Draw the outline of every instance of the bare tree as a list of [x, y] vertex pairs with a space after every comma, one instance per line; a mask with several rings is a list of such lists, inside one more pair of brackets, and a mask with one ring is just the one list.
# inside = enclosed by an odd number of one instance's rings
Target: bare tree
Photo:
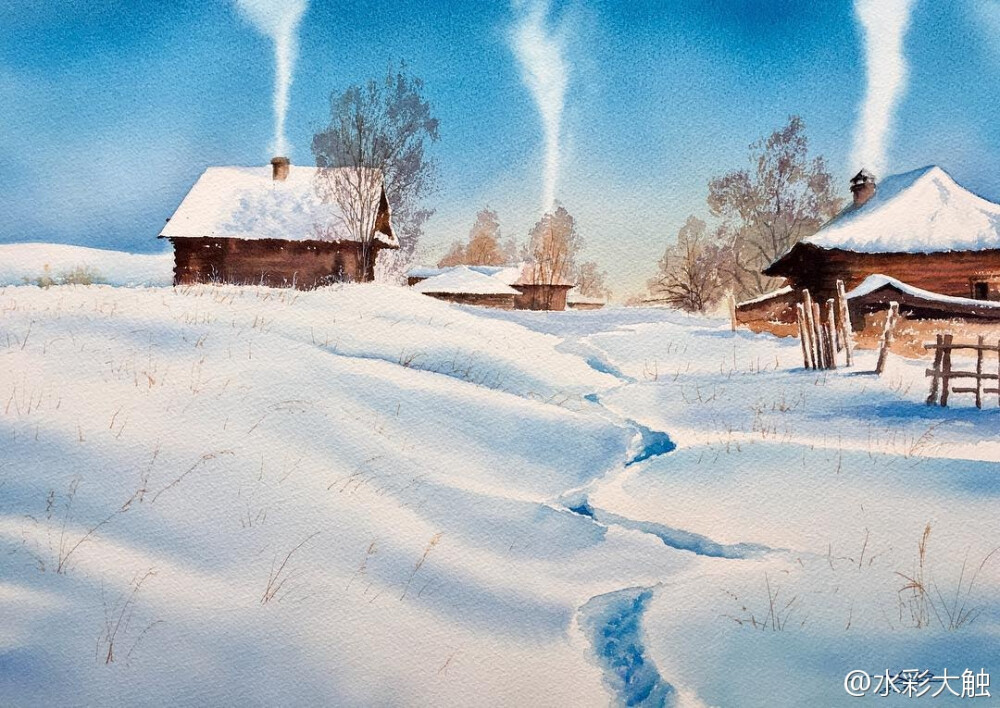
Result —
[[496, 212], [486, 207], [477, 214], [476, 222], [470, 231], [466, 255], [470, 264], [483, 265], [503, 265], [506, 261], [500, 245], [501, 234], [499, 221]]
[[465, 244], [460, 241], [454, 241], [443, 257], [439, 260], [437, 264], [439, 268], [451, 267], [454, 266], [468, 264], [466, 256], [466, 249]]
[[317, 188], [324, 197], [335, 202], [344, 214], [348, 231], [362, 246], [363, 269], [371, 270], [374, 258], [373, 246], [382, 187], [392, 211], [393, 229], [400, 242], [403, 262], [409, 260], [422, 233], [424, 223], [434, 211], [423, 206], [423, 199], [434, 191], [437, 170], [434, 161], [425, 155], [426, 143], [438, 140], [438, 121], [424, 95], [424, 82], [408, 74], [404, 63], [391, 68], [384, 78], [348, 88], [343, 94], [331, 96], [330, 125], [313, 137], [312, 150], [318, 167], [343, 169], [320, 169]]
[[609, 297], [610, 291], [606, 284], [607, 276], [605, 272], [599, 269], [598, 265], [592, 261], [588, 261], [580, 264], [576, 269], [574, 278], [577, 292], [586, 297], [605, 298]]
[[459, 265], [487, 265], [496, 266], [510, 263], [516, 251], [511, 254], [511, 243], [501, 246], [500, 241], [501, 235], [499, 222], [496, 212], [486, 207], [478, 212], [476, 221], [470, 231], [467, 245], [459, 241], [454, 242], [447, 253], [438, 263], [439, 267]]
[[668, 246], [659, 264], [658, 274], [648, 283], [651, 298], [688, 311], [703, 313], [717, 303], [724, 291], [724, 277], [721, 266], [727, 259], [726, 250], [710, 237], [705, 221], [690, 215], [678, 232], [676, 243]]
[[737, 297], [752, 297], [773, 289], [778, 283], [760, 272], [786, 252], [796, 243], [814, 233], [840, 210], [842, 202], [835, 194], [832, 178], [822, 157], [809, 158], [804, 122], [797, 116], [792, 116], [784, 127], [750, 145], [750, 168], [733, 171], [712, 180], [709, 185], [708, 205], [712, 215], [723, 219], [717, 240], [729, 258], [723, 267]]
[[561, 204], [551, 213], [545, 214], [531, 230], [528, 249], [531, 283], [537, 285], [551, 285], [571, 282], [577, 255], [584, 242], [576, 230], [575, 220]]

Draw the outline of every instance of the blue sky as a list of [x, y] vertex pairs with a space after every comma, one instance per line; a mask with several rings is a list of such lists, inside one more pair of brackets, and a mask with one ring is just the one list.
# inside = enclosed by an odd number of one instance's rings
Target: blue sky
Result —
[[[569, 79], [563, 119], [562, 162], [556, 195], [577, 218], [587, 245], [584, 255], [606, 268], [619, 295], [640, 287], [687, 214], [703, 212], [708, 179], [745, 163], [748, 144], [797, 113], [805, 119], [813, 150], [824, 155], [846, 193], [853, 134], [865, 88], [864, 56], [851, 0], [571, 0], [553, 3], [552, 14], [565, 31]], [[158, 230], [206, 165], [265, 163], [271, 155], [273, 70], [271, 44], [239, 15], [229, 0], [117, 1], [22, 0], [0, 4], [0, 174], [4, 198], [0, 211], [0, 242], [51, 241], [139, 251], [159, 251]], [[508, 40], [516, 14], [507, 2], [429, 0], [311, 1], [300, 28], [300, 48], [287, 120], [292, 162], [309, 163], [311, 135], [325, 123], [330, 93], [383, 72], [391, 59], [404, 59], [422, 79], [441, 123], [441, 138], [431, 151], [440, 166], [440, 185], [421, 252], [433, 262], [453, 239], [465, 236], [478, 208], [487, 204], [498, 210], [504, 232], [522, 239], [538, 216], [542, 179], [543, 133], [538, 113]], [[894, 172], [938, 162], [965, 186], [1000, 201], [1000, 6], [997, 0], [916, 1], [904, 47], [910, 75], [889, 139], [888, 164]]]

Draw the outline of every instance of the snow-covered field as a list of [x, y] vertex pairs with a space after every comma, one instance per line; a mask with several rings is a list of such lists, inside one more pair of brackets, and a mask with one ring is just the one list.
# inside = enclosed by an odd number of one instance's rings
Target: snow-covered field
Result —
[[63, 245], [44, 243], [24, 243], [20, 244], [0, 244], [0, 285], [38, 284], [43, 278], [59, 283], [78, 274], [84, 274], [93, 282], [117, 285], [167, 286], [173, 281], [173, 254], [171, 250], [155, 254], [139, 254], [71, 245]]
[[954, 409], [927, 408], [923, 363], [894, 359], [881, 380], [870, 375], [871, 356], [862, 352], [856, 370], [802, 372], [798, 344], [657, 310], [532, 313], [465, 309], [395, 287], [348, 286], [305, 293], [236, 287], [143, 288], [65, 286], [0, 288], [0, 705], [574, 705], [786, 706], [852, 704], [842, 683], [848, 670], [1000, 671], [995, 650], [1000, 619], [1000, 538], [999, 409], [979, 411], [956, 395]]

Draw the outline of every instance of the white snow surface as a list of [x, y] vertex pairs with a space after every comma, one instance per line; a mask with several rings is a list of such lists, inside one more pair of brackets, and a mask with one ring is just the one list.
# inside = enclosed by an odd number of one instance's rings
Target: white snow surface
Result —
[[[348, 227], [349, 221], [335, 200], [324, 198], [324, 181], [336, 180], [336, 170], [322, 170], [316, 167], [292, 165], [286, 180], [273, 180], [271, 167], [210, 167], [206, 169], [161, 231], [161, 238], [176, 238], [222, 237], [249, 240], [265, 239], [337, 241], [357, 241], [356, 234]], [[399, 247], [397, 238], [376, 231], [374, 239], [389, 247]], [[371, 203], [377, 203], [380, 193], [376, 191], [366, 197]], [[381, 183], [378, 179], [364, 180], [374, 185]]]
[[956, 183], [948, 173], [938, 166], [929, 166], [909, 172], [888, 177], [878, 183], [875, 195], [858, 209], [851, 205], [804, 242], [826, 249], [838, 249], [862, 253], [924, 253], [1000, 249], [1000, 206], [974, 194]]
[[[979, 411], [962, 395], [947, 409], [925, 407], [924, 362], [892, 358], [883, 378], [870, 376], [873, 354], [860, 350], [855, 370], [803, 371], [798, 342], [728, 330], [728, 324], [654, 308], [553, 313], [483, 310], [452, 305], [397, 287], [351, 285], [308, 292], [213, 286], [174, 288], [6, 287], [0, 293], [0, 705], [575, 705], [767, 706], [844, 705], [846, 671], [917, 668], [1000, 672], [995, 649], [1000, 624], [1000, 565], [997, 561], [1000, 445], [994, 439], [1000, 409]], [[902, 588], [917, 574], [932, 593], [921, 600]], [[930, 524], [923, 562], [917, 545]]]
[[90, 268], [102, 283], [117, 285], [171, 285], [173, 277], [173, 250], [155, 254], [138, 254], [78, 246], [43, 243], [24, 243], [20, 244], [0, 244], [0, 285], [21, 285], [47, 275], [56, 280], [77, 269]]
[[518, 291], [495, 278], [472, 269], [467, 266], [457, 266], [446, 270], [440, 274], [429, 277], [413, 286], [413, 290], [421, 293], [503, 295], [518, 295]]

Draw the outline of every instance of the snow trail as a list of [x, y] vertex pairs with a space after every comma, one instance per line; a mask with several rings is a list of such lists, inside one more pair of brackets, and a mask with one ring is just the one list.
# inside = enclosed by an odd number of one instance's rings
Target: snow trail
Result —
[[606, 682], [620, 697], [624, 705], [657, 707], [674, 704], [675, 691], [671, 685], [663, 680], [652, 661], [648, 658], [642, 637], [641, 617], [647, 603], [652, 596], [652, 590], [648, 588], [628, 588], [592, 598], [581, 608], [578, 622], [592, 644], [605, 671]]

